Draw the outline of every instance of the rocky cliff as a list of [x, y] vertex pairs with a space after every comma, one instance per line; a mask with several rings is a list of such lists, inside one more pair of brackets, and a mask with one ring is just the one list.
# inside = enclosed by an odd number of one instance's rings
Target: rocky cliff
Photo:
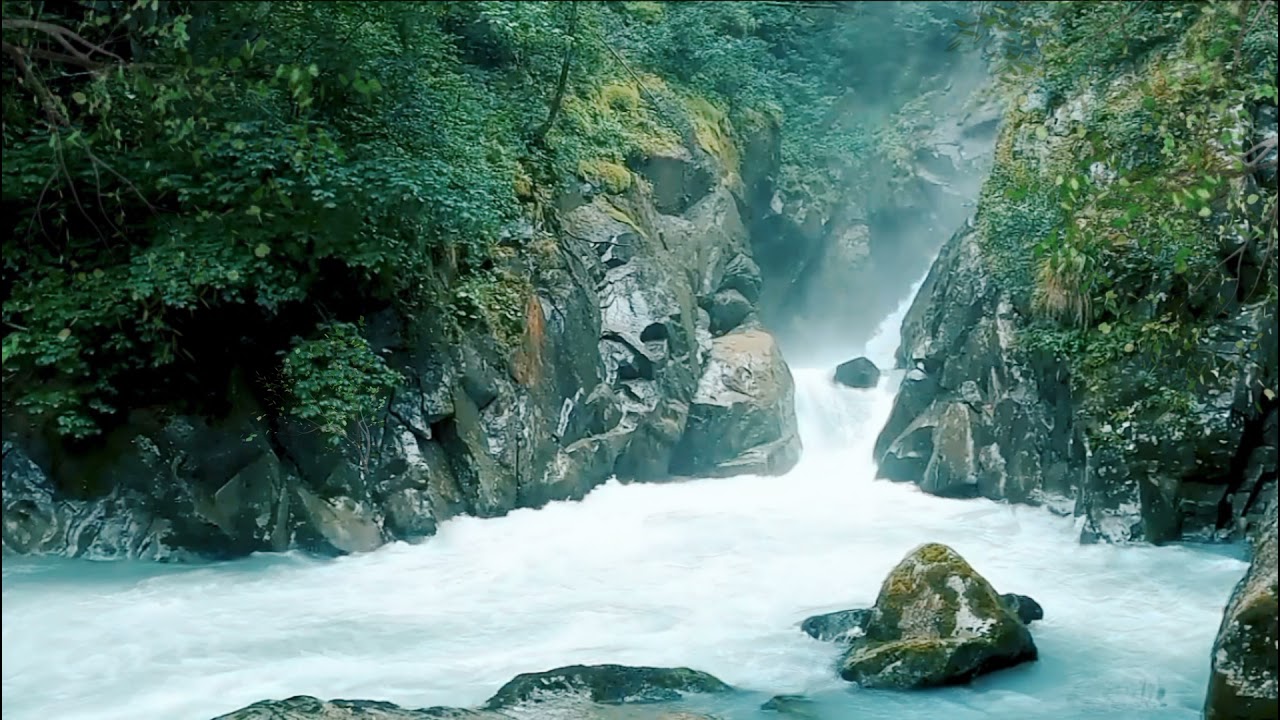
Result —
[[1277, 621], [1277, 512], [1274, 500], [1265, 514], [1253, 543], [1253, 560], [1247, 573], [1231, 594], [1214, 646], [1211, 673], [1205, 708], [1205, 720], [1259, 720], [1275, 716], [1277, 708], [1277, 644], [1280, 640]]
[[[1204, 105], [1209, 97], [1245, 97], [1238, 79], [1205, 69], [1204, 48], [1235, 31], [1221, 16], [1157, 15], [1163, 35], [1135, 58], [1108, 61], [1098, 72], [1062, 84], [1054, 69], [1061, 56], [1047, 50], [1044, 72], [1015, 86], [977, 215], [947, 242], [904, 321], [898, 365], [908, 371], [875, 451], [882, 477], [918, 483], [927, 493], [1040, 504], [1081, 517], [1084, 541], [1239, 538], [1276, 492], [1276, 314], [1273, 223], [1268, 227], [1263, 207], [1275, 208], [1274, 175], [1261, 163], [1224, 168], [1275, 133], [1275, 116], [1266, 104]], [[1111, 10], [1062, 7], [1065, 23], [1103, 22]], [[1078, 33], [1066, 50], [1083, 54], [1088, 33]]]
[[865, 123], [868, 112], [885, 115], [874, 141], [881, 150], [873, 167], [832, 168], [830, 180], [817, 173], [799, 188], [775, 183], [755, 183], [748, 215], [752, 243], [763, 273], [762, 316], [787, 345], [816, 356], [823, 351], [833, 354], [817, 358], [822, 364], [853, 351], [873, 332], [880, 318], [897, 306], [905, 289], [924, 272], [948, 231], [970, 214], [989, 167], [1001, 114], [985, 59], [975, 52], [947, 57], [942, 71], [921, 77], [916, 95], [870, 108], [851, 97], [834, 121], [835, 125]]
[[[608, 479], [658, 481], [672, 476], [786, 472], [799, 458], [790, 372], [776, 344], [756, 318], [761, 279], [739, 211], [742, 182], [695, 140], [638, 164], [621, 191], [585, 184], [549, 200], [554, 212], [530, 202], [530, 222], [510, 236], [490, 273], [500, 280], [485, 287], [510, 293], [500, 306], [522, 308], [521, 318], [491, 312], [491, 298], [475, 297], [477, 329], [460, 334], [443, 308], [428, 307], [415, 317], [386, 309], [369, 314], [363, 337], [404, 379], [381, 414], [361, 420], [335, 448], [308, 429], [266, 411], [269, 400], [247, 368], [231, 372], [228, 386], [208, 390], [227, 399], [219, 413], [194, 415], [172, 407], [136, 409], [129, 422], [92, 447], [68, 447], [6, 421], [3, 455], [3, 546], [6, 552], [159, 559], [299, 548], [323, 552], [363, 552], [387, 542], [432, 535], [438, 522], [458, 514], [492, 516], [561, 499], [578, 498]], [[457, 300], [467, 288], [441, 289]]]

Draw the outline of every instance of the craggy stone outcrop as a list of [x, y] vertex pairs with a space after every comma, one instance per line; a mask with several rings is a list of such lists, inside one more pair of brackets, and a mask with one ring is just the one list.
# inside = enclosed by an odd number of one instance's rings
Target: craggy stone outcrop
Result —
[[[1009, 289], [999, 286], [979, 245], [979, 230], [969, 224], [946, 244], [904, 320], [898, 364], [909, 369], [874, 451], [881, 477], [918, 483], [926, 492], [951, 497], [979, 497], [1035, 504], [1085, 517], [1084, 540], [1164, 540], [1238, 536], [1274, 492], [1276, 469], [1275, 410], [1250, 380], [1265, 371], [1266, 348], [1236, 376], [1206, 391], [1190, 422], [1201, 431], [1174, 438], [1160, 417], [1138, 418], [1128, 427], [1115, 429], [1082, 416], [1061, 360], [1043, 353], [1024, 352], [1017, 339], [1031, 318]], [[1274, 347], [1274, 308], [1263, 304], [1244, 307], [1223, 325], [1223, 346], [1234, 352], [1233, 337], [1262, 337]], [[1097, 430], [1115, 430], [1117, 442], [1100, 443]]]
[[[192, 416], [170, 408], [139, 408], [120, 429], [94, 445], [74, 446], [50, 440], [5, 419], [3, 545], [5, 552], [173, 559], [301, 548], [324, 553], [366, 552], [389, 541], [430, 536], [439, 522], [460, 514], [486, 517], [582, 496], [611, 477], [647, 482], [682, 474], [781, 473], [792, 467], [799, 453], [789, 369], [755, 312], [762, 282], [739, 211], [743, 181], [696, 145], [637, 167], [648, 176], [613, 196], [588, 185], [559, 197], [555, 221], [514, 227], [494, 269], [502, 302], [459, 336], [445, 307], [428, 307], [413, 319], [385, 310], [367, 315], [365, 334], [371, 347], [406, 378], [380, 416], [360, 422], [336, 450], [307, 428], [275, 417], [251, 368], [236, 369], [226, 388], [208, 388], [212, 397], [224, 399], [218, 412]], [[441, 270], [441, 297], [450, 295], [447, 272]]]
[[409, 709], [385, 702], [354, 700], [325, 701], [306, 696], [263, 701], [214, 719], [217, 720], [509, 720], [532, 717], [552, 717], [562, 720], [709, 720], [707, 716], [674, 710], [659, 704], [677, 700], [687, 694], [714, 694], [731, 692], [732, 688], [709, 674], [685, 668], [663, 668], [599, 665], [565, 667], [543, 672], [522, 674], [507, 683], [479, 709], [440, 707]]
[[1254, 540], [1253, 557], [1249, 570], [1232, 592], [1213, 648], [1211, 673], [1205, 707], [1205, 720], [1262, 720], [1276, 717], [1278, 704], [1277, 687], [1278, 680], [1277, 651], [1280, 635], [1278, 629], [1277, 560], [1277, 519], [1276, 502], [1272, 501]]
[[1036, 659], [1038, 651], [1024, 622], [1004, 603], [992, 587], [951, 548], [936, 543], [923, 545], [910, 553], [885, 579], [875, 604], [863, 624], [863, 634], [853, 637], [840, 665], [841, 677], [867, 687], [905, 689], [965, 683], [976, 676]]
[[[1083, 80], [1069, 93], [1052, 99], [1037, 89], [1011, 103], [997, 144], [996, 161], [974, 217], [944, 245], [904, 320], [897, 366], [907, 371], [891, 414], [874, 447], [881, 477], [917, 483], [927, 492], [950, 497], [978, 497], [1037, 504], [1083, 517], [1083, 541], [1226, 539], [1241, 537], [1276, 491], [1277, 316], [1274, 296], [1267, 293], [1269, 259], [1260, 244], [1205, 229], [1206, 251], [1223, 271], [1211, 290], [1194, 283], [1175, 288], [1158, 270], [1173, 263], [1154, 259], [1157, 271], [1130, 272], [1142, 243], [1118, 230], [1110, 242], [1118, 249], [1102, 270], [1121, 292], [1140, 299], [1113, 310], [1068, 276], [1057, 279], [1035, 247], [1062, 228], [1056, 184], [1089, 150], [1078, 139], [1091, 132], [1118, 143], [1142, 109], [1134, 109], [1146, 76], [1184, 69], [1199, 29], [1173, 41], [1134, 72]], [[1259, 113], [1232, 115], [1242, 153], [1250, 129], [1263, 138], [1275, 120]], [[1123, 331], [1133, 338], [1162, 323], [1179, 334], [1180, 350], [1160, 352], [1165, 341], [1147, 336], [1128, 344], [1113, 339]], [[1118, 172], [1096, 162], [1089, 171], [1092, 192], [1103, 192]], [[1231, 196], [1245, 198], [1261, 177], [1232, 180]], [[1107, 222], [1076, 217], [1073, 225]]]

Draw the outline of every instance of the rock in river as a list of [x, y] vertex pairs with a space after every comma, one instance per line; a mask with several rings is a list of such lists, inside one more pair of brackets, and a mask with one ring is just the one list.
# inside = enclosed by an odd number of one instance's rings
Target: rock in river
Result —
[[262, 701], [214, 720], [508, 720], [513, 718], [553, 717], [559, 720], [709, 720], [706, 716], [676, 711], [652, 704], [678, 700], [685, 693], [721, 693], [733, 691], [731, 687], [709, 674], [686, 668], [633, 667], [618, 665], [578, 665], [519, 675], [501, 687], [482, 709], [439, 707], [408, 709], [390, 703], [364, 700], [341, 700], [325, 701], [308, 696]]
[[945, 545], [930, 543], [913, 550], [886, 578], [865, 625], [865, 634], [854, 639], [841, 662], [841, 677], [867, 687], [905, 689], [965, 683], [976, 676], [1036, 659], [1038, 653], [1027, 627], [987, 581], [957, 553]]
[[841, 364], [836, 368], [834, 377], [835, 381], [843, 385], [854, 388], [873, 388], [878, 384], [880, 376], [880, 370], [872, 361], [865, 357], [859, 357]]

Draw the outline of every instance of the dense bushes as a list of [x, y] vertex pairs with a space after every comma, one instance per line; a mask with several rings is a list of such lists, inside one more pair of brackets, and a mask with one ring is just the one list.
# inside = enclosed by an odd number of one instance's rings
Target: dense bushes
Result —
[[[836, 126], [831, 117], [850, 92], [867, 102], [915, 81], [899, 47], [944, 39], [958, 3], [845, 4], [590, 2], [223, 2], [86, 0], [60, 4], [4, 1], [3, 210], [14, 223], [4, 241], [3, 360], [6, 423], [16, 419], [78, 437], [96, 434], [131, 408], [209, 392], [235, 356], [264, 375], [293, 384], [290, 412], [332, 431], [390, 383], [380, 360], [350, 334], [362, 314], [389, 306], [410, 317], [429, 304], [447, 305], [464, 332], [474, 321], [505, 338], [518, 338], [529, 291], [523, 280], [493, 265], [493, 250], [541, 187], [577, 176], [615, 193], [631, 186], [629, 161], [696, 135], [730, 153], [734, 125], [771, 114], [784, 125], [785, 181], [796, 187], [836, 168], [853, 178], [877, 153], [867, 127]], [[340, 349], [340, 362], [319, 362]]]

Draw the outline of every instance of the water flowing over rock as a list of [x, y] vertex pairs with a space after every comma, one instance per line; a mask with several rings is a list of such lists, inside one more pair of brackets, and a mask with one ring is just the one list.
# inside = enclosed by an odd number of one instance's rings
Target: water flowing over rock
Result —
[[1213, 648], [1211, 676], [1205, 706], [1205, 720], [1262, 720], [1276, 717], [1278, 700], [1277, 691], [1278, 674], [1277, 655], [1280, 639], [1277, 617], [1277, 517], [1276, 502], [1272, 501], [1255, 538], [1253, 558], [1248, 572], [1232, 592]]
[[859, 357], [843, 363], [836, 367], [834, 378], [836, 382], [852, 388], [869, 388], [874, 387], [878, 384], [880, 376], [880, 369], [869, 359], [865, 357]]
[[369, 345], [406, 379], [379, 416], [360, 420], [335, 448], [311, 428], [273, 414], [248, 368], [232, 368], [227, 387], [209, 390], [225, 400], [216, 411], [192, 416], [164, 408], [138, 409], [102, 442], [72, 447], [6, 419], [4, 443], [4, 552], [161, 559], [234, 556], [295, 548], [330, 554], [368, 551], [390, 541], [433, 535], [438, 523], [460, 514], [490, 517], [556, 500], [577, 499], [610, 478], [651, 482], [689, 473], [779, 473], [791, 468], [799, 454], [790, 373], [772, 338], [755, 319], [761, 279], [739, 211], [741, 180], [696, 145], [641, 165], [647, 181], [610, 196], [589, 188], [560, 197], [559, 227], [511, 234], [504, 273], [530, 280], [520, 296], [523, 334], [505, 340], [499, 321], [484, 315], [473, 330], [455, 337], [445, 308], [429, 308], [413, 319], [386, 309], [369, 314], [364, 332]]
[[921, 546], [910, 553], [886, 578], [864, 627], [864, 634], [854, 639], [841, 662], [841, 677], [868, 687], [907, 689], [965, 683], [976, 676], [1036, 659], [1037, 649], [1025, 624], [1007, 607], [995, 590], [952, 549], [936, 543]]
[[692, 669], [597, 665], [593, 666], [569, 666], [544, 672], [521, 674], [507, 683], [480, 709], [439, 707], [408, 709], [390, 703], [362, 700], [341, 700], [325, 701], [309, 696], [263, 701], [213, 720], [514, 720], [518, 718], [555, 718], [559, 720], [709, 720], [706, 716], [657, 707], [652, 704], [676, 700], [687, 694], [727, 693], [731, 687], [710, 675]]

